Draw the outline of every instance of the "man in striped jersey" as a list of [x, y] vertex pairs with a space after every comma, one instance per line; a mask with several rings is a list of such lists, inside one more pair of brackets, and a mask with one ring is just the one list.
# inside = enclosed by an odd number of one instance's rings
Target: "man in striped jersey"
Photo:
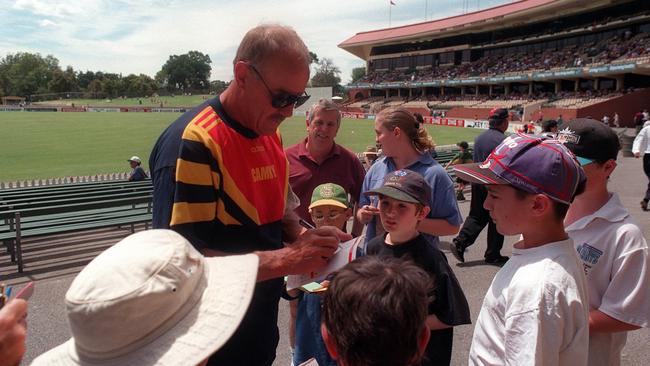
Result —
[[[260, 258], [258, 281], [253, 299], [246, 315], [237, 331], [225, 346], [210, 358], [209, 365], [272, 365], [279, 337], [277, 326], [278, 302], [283, 289], [283, 275], [305, 273], [324, 265], [336, 248], [339, 240], [347, 240], [350, 236], [332, 228], [311, 230], [301, 235], [294, 210], [298, 203], [288, 184], [288, 166], [278, 129], [279, 124], [310, 97], [304, 92], [309, 76], [310, 57], [307, 48], [293, 29], [278, 25], [262, 25], [252, 29], [244, 36], [233, 62], [233, 80], [223, 93], [181, 116], [161, 135], [152, 152], [150, 164], [154, 186], [154, 227], [169, 227], [181, 234], [206, 255], [256, 253]], [[293, 243], [284, 247], [283, 242]]]

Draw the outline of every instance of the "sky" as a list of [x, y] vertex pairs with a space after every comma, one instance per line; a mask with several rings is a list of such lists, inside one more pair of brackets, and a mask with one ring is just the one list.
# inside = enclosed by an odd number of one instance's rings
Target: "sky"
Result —
[[[69, 65], [80, 71], [88, 70], [128, 74], [146, 74], [153, 77], [170, 56], [196, 50], [209, 55], [212, 61], [211, 79], [229, 81], [232, 77], [232, 60], [239, 42], [247, 30], [261, 23], [280, 23], [293, 27], [303, 39], [308, 48], [320, 57], [331, 58], [340, 69], [342, 82], [349, 81], [352, 68], [365, 65], [363, 60], [337, 47], [339, 43], [359, 32], [388, 27], [389, 18], [389, 0], [176, 0], [0, 0], [0, 58], [19, 52], [33, 52], [56, 57], [63, 68]], [[391, 6], [391, 26], [397, 26], [440, 18], [462, 14], [466, 8], [473, 11], [511, 2], [510, 0], [392, 0], [397, 5]]]

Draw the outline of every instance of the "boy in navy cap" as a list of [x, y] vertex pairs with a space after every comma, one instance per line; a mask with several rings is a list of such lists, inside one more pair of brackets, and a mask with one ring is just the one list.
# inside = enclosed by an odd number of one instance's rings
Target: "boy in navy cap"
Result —
[[451, 360], [454, 326], [471, 323], [468, 302], [452, 270], [449, 266], [445, 255], [427, 241], [417, 230], [418, 222], [426, 217], [430, 209], [431, 195], [431, 188], [420, 174], [409, 170], [397, 170], [386, 175], [382, 187], [369, 191], [363, 194], [379, 196], [379, 215], [386, 233], [369, 241], [366, 250], [368, 255], [376, 255], [410, 259], [429, 274], [434, 282], [433, 299], [428, 308], [427, 326], [431, 329], [430, 338], [422, 365], [449, 365]]
[[589, 296], [589, 365], [602, 365], [615, 366], [621, 363], [621, 352], [626, 342], [627, 332], [650, 325], [650, 259], [648, 246], [643, 234], [621, 202], [617, 194], [608, 190], [607, 183], [617, 164], [616, 160], [620, 146], [618, 137], [613, 130], [599, 121], [588, 119], [575, 119], [565, 124], [564, 129], [559, 132], [558, 139], [574, 152], [584, 168], [587, 180], [584, 192], [576, 197], [569, 210], [565, 222], [567, 232], [573, 241], [584, 268]]
[[484, 206], [494, 221], [499, 232], [504, 235], [522, 235], [522, 240], [514, 244], [512, 257], [496, 275], [485, 297], [474, 332], [470, 353], [469, 365], [523, 364], [528, 365], [586, 365], [589, 333], [587, 291], [583, 271], [572, 242], [565, 231], [563, 221], [570, 203], [584, 185], [585, 174], [575, 157], [564, 145], [555, 140], [537, 136], [519, 135], [506, 138], [489, 156], [484, 162], [455, 166], [456, 175], [475, 184], [487, 185], [488, 194]]

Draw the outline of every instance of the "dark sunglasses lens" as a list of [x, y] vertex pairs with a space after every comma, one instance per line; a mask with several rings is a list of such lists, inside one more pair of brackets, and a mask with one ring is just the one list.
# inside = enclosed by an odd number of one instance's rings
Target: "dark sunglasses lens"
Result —
[[296, 98], [295, 104], [295, 108], [296, 108], [304, 104], [310, 97], [309, 95], [305, 94], [302, 95]]
[[279, 95], [277, 96], [273, 96], [272, 99], [271, 103], [274, 108], [281, 109], [286, 107], [291, 104], [295, 103], [296, 97], [291, 95]]

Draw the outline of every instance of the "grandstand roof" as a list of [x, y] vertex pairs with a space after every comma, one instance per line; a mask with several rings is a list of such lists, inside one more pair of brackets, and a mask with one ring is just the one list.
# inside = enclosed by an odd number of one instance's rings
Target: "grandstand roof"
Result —
[[365, 60], [369, 57], [372, 46], [419, 40], [425, 38], [437, 38], [475, 31], [484, 31], [539, 21], [546, 19], [563, 16], [572, 13], [579, 13], [620, 2], [620, 0], [522, 0], [471, 13], [425, 22], [396, 27], [360, 32], [339, 44], [341, 48]]

